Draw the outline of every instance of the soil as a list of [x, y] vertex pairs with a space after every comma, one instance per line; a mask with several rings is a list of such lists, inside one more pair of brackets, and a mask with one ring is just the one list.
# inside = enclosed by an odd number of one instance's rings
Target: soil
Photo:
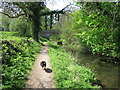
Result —
[[[48, 53], [48, 46], [46, 45], [44, 46], [43, 46], [41, 51], [40, 52], [40, 53], [37, 58], [33, 66], [32, 70], [29, 75], [28, 78], [27, 83], [26, 81], [26, 86], [24, 87], [29, 88], [55, 88], [55, 86], [53, 80], [53, 74], [50, 64], [50, 59]], [[41, 66], [40, 65], [41, 60], [42, 61], [46, 61], [47, 65], [46, 70], [43, 70]]]

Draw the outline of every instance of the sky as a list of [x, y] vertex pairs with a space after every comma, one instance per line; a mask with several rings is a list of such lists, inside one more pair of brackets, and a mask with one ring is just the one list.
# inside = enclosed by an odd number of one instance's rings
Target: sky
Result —
[[49, 9], [54, 10], [58, 10], [56, 9], [60, 10], [67, 6], [68, 5], [74, 1], [72, 0], [46, 0], [47, 6]]

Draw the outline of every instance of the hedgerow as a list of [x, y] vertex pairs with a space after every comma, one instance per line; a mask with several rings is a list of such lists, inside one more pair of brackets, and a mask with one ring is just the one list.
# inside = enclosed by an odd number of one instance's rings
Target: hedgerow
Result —
[[[29, 38], [28, 40], [25, 36], [24, 38], [20, 37], [14, 37], [10, 36], [13, 34], [10, 35], [10, 33], [7, 33], [8, 37], [5, 38], [3, 37], [2, 44], [2, 88], [23, 88], [25, 86], [25, 82], [29, 73], [29, 72], [31, 69], [36, 56], [39, 50], [40, 50], [41, 44], [36, 42], [33, 40]], [[5, 36], [6, 32], [2, 34], [4, 35], [2, 36], [4, 36]], [[10, 39], [7, 39], [8, 38]]]

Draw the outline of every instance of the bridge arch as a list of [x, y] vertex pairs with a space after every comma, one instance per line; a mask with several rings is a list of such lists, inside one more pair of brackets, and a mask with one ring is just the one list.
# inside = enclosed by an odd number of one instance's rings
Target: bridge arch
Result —
[[60, 34], [60, 30], [43, 30], [41, 31], [40, 32], [40, 36], [45, 38], [48, 39], [51, 37], [49, 36], [56, 35]]

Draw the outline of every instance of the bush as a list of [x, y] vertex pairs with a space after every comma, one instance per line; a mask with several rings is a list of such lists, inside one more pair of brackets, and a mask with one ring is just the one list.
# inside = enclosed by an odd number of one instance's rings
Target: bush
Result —
[[1, 28], [1, 29], [5, 31], [9, 31], [9, 27], [11, 20], [12, 19], [2, 14], [0, 14], [1, 18], [0, 16]]
[[50, 38], [51, 41], [60, 41], [60, 36], [58, 35], [52, 35]]
[[[38, 43], [31, 39], [26, 39], [25, 37], [23, 38], [19, 37], [19, 39], [15, 37], [10, 36], [10, 34], [13, 35], [11, 34], [13, 33], [9, 33], [9, 34], [7, 33], [9, 35], [9, 38], [12, 37], [12, 40], [7, 40], [3, 39], [2, 42], [2, 59], [3, 67], [2, 65], [3, 70], [2, 75], [2, 82], [3, 86], [1, 87], [6, 88], [23, 88], [25, 84], [25, 80], [26, 80], [30, 70], [31, 70], [31, 66], [32, 66], [34, 61], [37, 54], [40, 49], [41, 44]], [[4, 34], [3, 32], [3, 36], [5, 36]]]
[[46, 38], [40, 37], [40, 40], [43, 42], [48, 42], [48, 40]]
[[31, 36], [31, 31], [32, 27], [30, 22], [27, 21], [25, 17], [18, 17], [20, 18], [16, 18], [12, 20], [9, 26], [10, 30], [11, 31], [15, 31], [19, 32], [19, 36]]
[[[81, 9], [73, 13], [73, 17], [74, 23], [72, 27], [73, 30], [76, 30], [76, 34], [79, 38], [81, 42], [85, 43], [88, 47], [90, 47], [93, 54], [100, 54], [105, 56], [112, 57], [120, 58], [120, 48], [119, 50], [120, 42], [119, 43], [120, 34], [118, 22], [117, 20], [120, 18], [120, 14], [119, 12], [120, 8], [116, 6], [116, 3], [110, 2], [109, 3], [103, 2], [105, 3], [99, 2], [101, 3], [95, 2], [97, 3], [79, 3], [78, 5], [82, 7]], [[112, 18], [112, 15], [116, 15], [116, 17]]]

